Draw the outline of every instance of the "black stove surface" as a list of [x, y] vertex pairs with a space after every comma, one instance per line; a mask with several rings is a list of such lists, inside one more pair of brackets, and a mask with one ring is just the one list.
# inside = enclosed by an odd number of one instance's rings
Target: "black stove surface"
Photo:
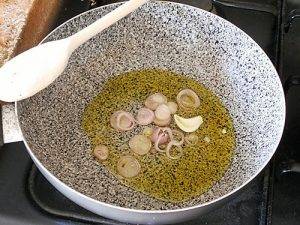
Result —
[[[45, 225], [60, 224], [103, 224], [118, 225], [122, 223], [103, 218], [89, 212], [70, 201], [58, 192], [38, 171], [30, 159], [22, 142], [7, 144], [1, 149], [0, 162], [0, 225], [36, 225], [41, 224]], [[268, 188], [267, 175], [268, 169], [260, 175], [227, 204], [198, 219], [181, 224], [194, 225], [214, 224], [219, 225], [264, 225], [266, 211], [266, 205], [265, 205]]]
[[[300, 162], [300, 153], [298, 149], [300, 145], [300, 70], [299, 62], [300, 48], [300, 17], [296, 8], [300, 8], [300, 1], [296, 0], [196, 0], [178, 0], [178, 2], [189, 4], [217, 14], [230, 21], [245, 31], [264, 49], [275, 65], [285, 88], [287, 103], [287, 121], [282, 141], [274, 157], [267, 167], [250, 184], [245, 187], [225, 204], [211, 212], [194, 220], [181, 224], [197, 225], [300, 225], [300, 165], [296, 162]], [[22, 142], [6, 144], [0, 149], [0, 225], [71, 224], [77, 224], [81, 225], [90, 224], [123, 224], [118, 222], [106, 219], [91, 213], [80, 207], [63, 196], [44, 178], [31, 161]], [[56, 26], [76, 15], [89, 9], [118, 1], [114, 0], [67, 0], [57, 21]]]

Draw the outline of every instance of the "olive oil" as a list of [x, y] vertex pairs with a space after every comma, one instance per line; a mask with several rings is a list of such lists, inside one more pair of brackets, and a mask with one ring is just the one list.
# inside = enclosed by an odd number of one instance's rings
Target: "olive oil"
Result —
[[[100, 92], [89, 104], [86, 108], [82, 118], [82, 127], [88, 136], [93, 146], [101, 144], [106, 145], [109, 150], [109, 157], [104, 161], [100, 162], [119, 179], [127, 186], [151, 196], [165, 201], [174, 202], [179, 202], [187, 200], [200, 195], [207, 191], [212, 187], [214, 183], [221, 179], [230, 164], [234, 152], [235, 144], [235, 138], [233, 122], [227, 110], [217, 96], [201, 84], [191, 78], [168, 71], [155, 69], [147, 69], [149, 70], [134, 71], [119, 75], [107, 81]], [[187, 112], [181, 109], [176, 114], [185, 117], [202, 116], [204, 121], [198, 130], [194, 132], [198, 137], [198, 141], [196, 145], [192, 146], [185, 144], [183, 147], [183, 156], [176, 160], [167, 158], [165, 154], [159, 153], [149, 153], [143, 156], [137, 155], [130, 150], [128, 144], [129, 139], [134, 135], [142, 132], [145, 126], [137, 126], [133, 131], [119, 132], [114, 130], [110, 125], [110, 117], [116, 110], [125, 110], [132, 113], [135, 117], [138, 109], [142, 107], [145, 100], [148, 96], [154, 93], [159, 92], [167, 96], [168, 100], [176, 102], [176, 97], [180, 90], [187, 88], [194, 90], [200, 98], [201, 106], [194, 111]], [[141, 166], [141, 171], [136, 177], [125, 179], [118, 174], [116, 166], [120, 157], [125, 155], [132, 155], [138, 160]], [[172, 119], [171, 128], [179, 130]]]

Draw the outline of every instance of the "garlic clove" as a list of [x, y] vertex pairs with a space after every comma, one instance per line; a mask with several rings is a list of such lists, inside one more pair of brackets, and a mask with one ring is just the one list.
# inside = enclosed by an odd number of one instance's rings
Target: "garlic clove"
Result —
[[193, 132], [197, 130], [203, 122], [203, 120], [201, 116], [197, 116], [192, 118], [184, 118], [179, 116], [175, 114], [174, 117], [175, 122], [178, 127], [185, 132]]

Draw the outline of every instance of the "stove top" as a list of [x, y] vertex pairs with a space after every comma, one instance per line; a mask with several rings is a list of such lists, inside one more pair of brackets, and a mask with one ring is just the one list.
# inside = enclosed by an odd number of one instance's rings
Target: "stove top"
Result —
[[[248, 33], [266, 52], [276, 67], [285, 89], [287, 105], [287, 117], [285, 131], [280, 145], [275, 155], [267, 167], [248, 185], [226, 204], [195, 220], [184, 223], [190, 225], [300, 225], [300, 153], [298, 149], [300, 145], [300, 53], [300, 8], [300, 2], [295, 0], [180, 0], [176, 0], [179, 2], [192, 5], [212, 12], [230, 21]], [[22, 142], [17, 142], [8, 144], [4, 144], [0, 150], [0, 224], [7, 225], [68, 224], [72, 225], [99, 224], [123, 224], [118, 222], [102, 218], [83, 209], [63, 196], [44, 178], [31, 161]], [[119, 1], [113, 0], [66, 0], [56, 24], [57, 26], [75, 15], [95, 7]]]

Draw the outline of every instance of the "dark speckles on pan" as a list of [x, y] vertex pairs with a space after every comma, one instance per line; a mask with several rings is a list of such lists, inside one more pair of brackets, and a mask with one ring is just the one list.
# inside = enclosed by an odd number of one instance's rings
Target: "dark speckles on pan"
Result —
[[[21, 128], [25, 138], [30, 145], [32, 151], [45, 167], [63, 182], [79, 192], [98, 200], [115, 205], [139, 209], [172, 209], [204, 203], [227, 194], [246, 182], [262, 168], [273, 154], [281, 135], [284, 118], [284, 101], [283, 94], [280, 90], [280, 83], [274, 68], [261, 49], [247, 36], [237, 28], [224, 20], [204, 11], [184, 5], [165, 2], [151, 2], [89, 41], [74, 52], [64, 73], [48, 88], [31, 98], [18, 103], [18, 109]], [[231, 166], [222, 179], [207, 192], [197, 198], [181, 204], [168, 203], [154, 199], [126, 187], [104, 168], [100, 166], [91, 156], [89, 142], [82, 129], [80, 120], [84, 109], [93, 97], [100, 91], [102, 86], [109, 77], [133, 70], [145, 69], [143, 68], [155, 68], [166, 69], [182, 74], [188, 74], [214, 92], [222, 101], [229, 111], [233, 119], [237, 137], [237, 145]], [[90, 11], [70, 21], [52, 32], [47, 41], [66, 37], [89, 24], [116, 7], [118, 5], [110, 5]]]

